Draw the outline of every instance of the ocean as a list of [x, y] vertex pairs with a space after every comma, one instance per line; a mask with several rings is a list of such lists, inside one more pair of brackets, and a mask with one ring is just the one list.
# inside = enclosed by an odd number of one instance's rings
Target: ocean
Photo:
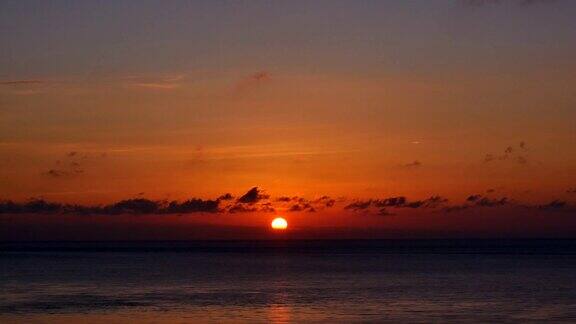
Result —
[[355, 323], [475, 323], [576, 322], [576, 240], [402, 240], [284, 241], [271, 241], [110, 242], [0, 242], [0, 323], [7, 323], [285, 323]]

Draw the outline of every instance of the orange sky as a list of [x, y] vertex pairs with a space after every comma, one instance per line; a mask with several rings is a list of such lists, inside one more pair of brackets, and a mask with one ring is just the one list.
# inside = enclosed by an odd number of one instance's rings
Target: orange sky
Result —
[[[513, 235], [515, 226], [526, 235], [538, 236], [538, 224], [542, 235], [568, 235], [561, 230], [571, 224], [566, 215], [573, 215], [576, 198], [576, 81], [573, 58], [576, 53], [572, 1], [474, 2], [443, 0], [436, 3], [283, 3], [273, 7], [264, 3], [179, 3], [173, 8], [152, 2], [140, 5], [128, 4], [14, 2], [0, 5], [0, 40], [6, 53], [0, 63], [0, 198], [25, 204], [30, 198], [69, 204], [108, 205], [131, 197], [157, 200], [214, 199], [227, 192], [238, 198], [253, 186], [265, 191], [278, 214], [291, 207], [276, 203], [275, 198], [299, 196], [311, 201], [326, 195], [339, 201], [335, 206], [311, 212], [291, 213], [292, 222], [306, 238], [321, 227], [337, 227], [329, 236], [347, 236], [337, 231], [354, 227], [353, 236], [362, 236], [361, 230], [383, 229], [376, 236], [403, 236], [395, 232], [467, 233], [472, 236], [492, 231], [496, 235]], [[163, 216], [162, 224], [190, 223], [261, 228], [273, 215], [258, 211], [231, 214], [224, 211], [211, 215]], [[401, 207], [395, 215], [382, 217], [374, 207], [358, 212], [345, 208], [355, 201], [403, 196], [414, 202], [438, 195], [448, 200], [445, 206], [424, 210]], [[471, 207], [445, 218], [444, 208], [476, 203], [466, 198], [480, 194], [494, 200], [508, 198], [504, 207]], [[155, 219], [121, 216], [137, 227]], [[527, 213], [531, 225], [522, 226], [513, 217]], [[558, 228], [539, 223], [550, 212]], [[509, 215], [510, 220], [499, 225], [493, 215]], [[18, 226], [7, 211], [1, 222]], [[561, 207], [545, 208], [552, 201], [563, 202]], [[215, 237], [235, 236], [216, 232]]]

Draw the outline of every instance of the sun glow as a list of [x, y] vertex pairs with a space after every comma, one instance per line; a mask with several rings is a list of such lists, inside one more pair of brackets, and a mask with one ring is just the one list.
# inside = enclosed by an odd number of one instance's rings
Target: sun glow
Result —
[[288, 227], [288, 223], [287, 222], [284, 218], [278, 217], [273, 220], [271, 224], [272, 229], [277, 230], [284, 230]]

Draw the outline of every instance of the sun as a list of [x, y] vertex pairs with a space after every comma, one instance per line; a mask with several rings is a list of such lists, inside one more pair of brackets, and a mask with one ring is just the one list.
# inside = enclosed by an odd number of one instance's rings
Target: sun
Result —
[[275, 218], [271, 223], [271, 225], [272, 229], [277, 230], [283, 230], [287, 229], [288, 225], [287, 220], [281, 217], [277, 217], [279, 218]]

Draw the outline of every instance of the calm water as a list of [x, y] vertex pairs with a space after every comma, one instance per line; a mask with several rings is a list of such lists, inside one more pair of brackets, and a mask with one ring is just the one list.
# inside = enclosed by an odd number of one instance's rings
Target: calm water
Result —
[[7, 323], [148, 322], [152, 323], [225, 322], [393, 322], [576, 322], [576, 241], [349, 241], [231, 242], [15, 243], [0, 243], [0, 322]]

